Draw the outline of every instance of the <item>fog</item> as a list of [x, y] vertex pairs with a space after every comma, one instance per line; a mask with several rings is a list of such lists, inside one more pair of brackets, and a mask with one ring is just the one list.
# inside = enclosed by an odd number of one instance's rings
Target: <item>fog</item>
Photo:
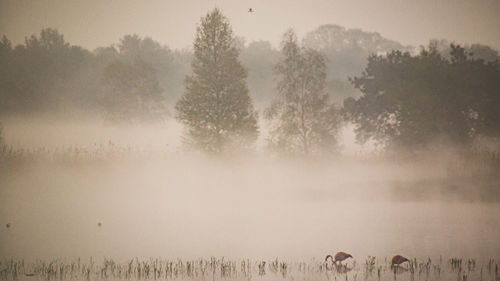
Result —
[[83, 151], [112, 150], [109, 146], [132, 147], [136, 150], [116, 155], [71, 161], [34, 159], [21, 165], [13, 161], [13, 167], [2, 167], [0, 203], [0, 220], [2, 224], [0, 248], [1, 258], [47, 259], [61, 257], [105, 257], [123, 260], [133, 257], [193, 258], [215, 256], [239, 258], [271, 259], [277, 257], [293, 260], [322, 259], [326, 254], [339, 250], [346, 250], [362, 260], [368, 255], [384, 257], [400, 252], [415, 258], [465, 256], [478, 258], [493, 257], [500, 252], [500, 209], [498, 191], [482, 196], [483, 189], [473, 186], [474, 182], [449, 182], [446, 167], [441, 161], [417, 162], [394, 162], [344, 155], [332, 160], [287, 160], [270, 157], [264, 153], [213, 159], [202, 155], [185, 153], [178, 149], [179, 126], [172, 122], [162, 126], [105, 126], [89, 121], [32, 121], [13, 119], [4, 126], [8, 141], [23, 147], [47, 146], [51, 150], [72, 146], [81, 147]]
[[[120, 1], [0, 0], [0, 133], [0, 280], [209, 280], [338, 280], [396, 280], [398, 274], [404, 280], [500, 280], [500, 114], [500, 35], [500, 1], [487, 0], [271, 1]], [[395, 255], [405, 256], [402, 266]]]
[[[2, 179], [2, 222], [10, 222], [12, 226], [2, 231], [2, 257], [37, 258], [101, 256], [117, 258], [121, 260], [136, 256], [141, 257], [194, 258], [212, 256], [263, 258], [277, 257], [300, 260], [315, 257], [319, 259], [329, 252], [346, 248], [354, 255], [361, 257], [372, 255], [384, 257], [399, 252], [414, 257], [460, 256], [483, 257], [494, 256], [499, 252], [499, 204], [457, 201], [448, 199], [445, 203], [434, 200], [398, 200], [397, 189], [391, 188], [392, 178], [390, 174], [398, 171], [389, 167], [372, 170], [332, 165], [318, 169], [275, 163], [247, 163], [235, 162], [227, 164], [198, 161], [185, 161], [172, 156], [171, 160], [85, 166], [76, 168], [41, 167]], [[347, 168], [357, 171], [351, 176]]]

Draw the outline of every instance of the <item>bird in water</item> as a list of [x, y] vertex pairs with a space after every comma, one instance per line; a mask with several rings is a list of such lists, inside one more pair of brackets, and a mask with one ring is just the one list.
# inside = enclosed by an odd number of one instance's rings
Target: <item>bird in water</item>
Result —
[[253, 8], [249, 8], [248, 12], [251, 13], [253, 13], [253, 11], [254, 13]]
[[393, 257], [391, 261], [391, 267], [396, 266], [394, 265], [398, 266], [403, 263], [405, 262], [409, 262], [410, 261], [406, 258], [400, 255], [397, 255], [393, 256]]
[[325, 259], [325, 263], [329, 258], [332, 259], [333, 264], [335, 264], [338, 262], [340, 263], [348, 258], [353, 258], [352, 255], [349, 254], [344, 252], [338, 252], [332, 257], [331, 255], [327, 255]]

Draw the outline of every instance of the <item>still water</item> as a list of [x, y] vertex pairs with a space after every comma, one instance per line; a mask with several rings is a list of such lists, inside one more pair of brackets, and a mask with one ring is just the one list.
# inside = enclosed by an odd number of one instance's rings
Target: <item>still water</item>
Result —
[[[41, 259], [87, 257], [108, 257], [123, 261], [131, 257], [147, 258], [154, 257], [190, 259], [209, 256], [236, 258], [306, 260], [314, 259], [321, 260], [327, 255], [342, 250], [350, 253], [362, 263], [368, 255], [383, 258], [398, 254], [417, 259], [448, 257], [468, 257], [478, 259], [497, 258], [500, 253], [500, 204], [457, 199], [455, 195], [432, 197], [432, 189], [422, 189], [426, 196], [399, 196], [398, 192], [409, 172], [381, 165], [355, 168], [355, 164], [320, 165], [290, 164], [274, 161], [220, 161], [202, 160], [173, 154], [166, 158], [151, 160], [133, 159], [64, 165], [49, 163], [29, 164], [2, 174], [0, 181], [0, 258]], [[400, 176], [394, 186], [395, 174]]]

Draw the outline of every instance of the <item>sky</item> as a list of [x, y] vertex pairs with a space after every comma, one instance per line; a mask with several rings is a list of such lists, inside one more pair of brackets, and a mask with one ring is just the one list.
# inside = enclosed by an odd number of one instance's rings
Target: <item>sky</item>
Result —
[[[0, 34], [6, 35], [14, 44], [23, 43], [25, 36], [39, 33], [42, 28], [47, 27], [57, 28], [71, 44], [79, 45], [91, 49], [116, 43], [124, 35], [133, 33], [151, 37], [155, 40], [170, 47], [179, 49], [191, 46], [196, 28], [202, 16], [215, 7], [220, 8], [229, 19], [236, 35], [244, 37], [247, 43], [256, 40], [269, 40], [276, 46], [285, 30], [291, 27], [301, 36], [323, 24], [338, 24], [346, 27], [378, 32], [384, 37], [414, 46], [427, 45], [430, 39], [446, 39], [460, 43], [483, 43], [500, 50], [500, 0], [292, 0], [115, 0], [0, 0]], [[253, 13], [247, 12], [251, 6]]]

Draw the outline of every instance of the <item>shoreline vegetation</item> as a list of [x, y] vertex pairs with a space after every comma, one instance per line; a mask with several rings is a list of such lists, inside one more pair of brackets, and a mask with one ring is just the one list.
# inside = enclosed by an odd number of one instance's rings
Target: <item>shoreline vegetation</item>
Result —
[[[248, 151], [237, 154], [216, 157], [180, 151], [159, 150], [146, 147], [110, 143], [91, 146], [70, 146], [58, 148], [27, 148], [3, 145], [0, 149], [0, 174], [5, 179], [20, 174], [52, 167], [56, 169], [99, 169], [105, 167], [138, 167], [142, 165], [166, 165], [180, 161], [188, 167], [201, 161], [206, 165], [219, 164], [223, 168], [229, 163], [237, 164], [242, 169], [252, 170], [253, 165], [264, 165], [279, 166], [297, 174], [305, 167], [312, 170], [319, 168], [314, 173], [324, 174], [359, 169], [365, 180], [345, 183], [346, 188], [342, 191], [337, 188], [326, 192], [332, 192], [331, 197], [341, 195], [349, 197], [347, 194], [357, 190], [356, 184], [368, 184], [388, 191], [392, 199], [399, 201], [422, 201], [433, 200], [471, 202], [500, 202], [500, 154], [496, 152], [476, 152], [421, 154], [405, 154], [371, 153], [320, 158], [316, 157], [298, 157], [285, 159], [267, 156], [265, 152]], [[309, 188], [312, 193], [315, 188]]]
[[37, 260], [33, 262], [25, 262], [25, 260], [7, 260], [0, 262], [0, 280], [135, 280], [278, 280], [294, 280], [298, 278], [320, 280], [362, 280], [393, 280], [410, 278], [410, 280], [500, 280], [499, 263], [498, 258], [490, 258], [480, 261], [470, 257], [452, 257], [447, 259], [441, 256], [437, 260], [433, 260], [429, 257], [420, 259], [412, 258], [407, 264], [391, 267], [389, 258], [377, 258], [373, 256], [367, 256], [364, 261], [355, 261], [344, 264], [334, 265], [314, 259], [298, 262], [282, 260], [277, 258], [269, 260], [262, 260], [219, 258], [213, 257], [188, 260], [155, 258], [145, 259], [133, 258], [125, 262], [121, 262], [106, 258], [99, 261], [91, 257], [87, 260], [79, 258], [73, 259]]

